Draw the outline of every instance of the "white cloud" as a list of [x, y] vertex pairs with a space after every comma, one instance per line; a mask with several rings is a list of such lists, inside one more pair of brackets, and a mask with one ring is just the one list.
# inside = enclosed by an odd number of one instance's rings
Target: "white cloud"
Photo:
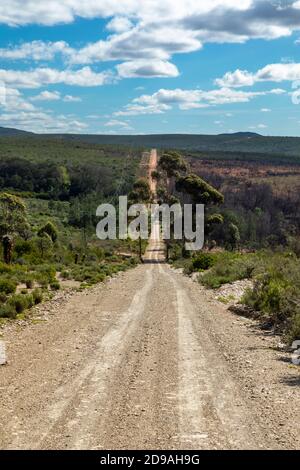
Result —
[[210, 106], [238, 103], [245, 103], [257, 97], [272, 94], [279, 90], [273, 90], [258, 92], [249, 92], [227, 88], [221, 88], [207, 91], [197, 89], [193, 90], [173, 89], [175, 90], [165, 89], [161, 89], [152, 95], [142, 95], [135, 99], [121, 110], [115, 113], [115, 116], [120, 116], [144, 114], [161, 114], [171, 109], [176, 105], [182, 110], [189, 110], [202, 108]]
[[84, 68], [74, 71], [68, 69], [63, 71], [49, 68], [38, 68], [34, 70], [27, 71], [19, 70], [10, 70], [0, 69], [0, 81], [4, 82], [7, 86], [18, 88], [38, 88], [46, 85], [62, 83], [64, 84], [85, 87], [92, 87], [104, 85], [112, 80], [112, 74], [109, 72], [102, 72], [98, 73], [93, 71], [90, 67], [84, 67]]
[[12, 88], [7, 88], [6, 86], [5, 95], [5, 100], [1, 101], [0, 105], [0, 109], [1, 108], [8, 112], [29, 111], [33, 111], [36, 109], [34, 105], [33, 104], [28, 102], [22, 95], [19, 90]]
[[124, 109], [113, 114], [116, 116], [128, 116], [141, 115], [162, 114], [171, 109], [172, 109], [172, 107], [168, 105], [161, 104], [149, 105], [129, 104], [124, 107]]
[[227, 8], [237, 11], [246, 9], [253, 3], [249, 0], [240, 0], [237, 6], [235, 0], [197, 0], [188, 0], [178, 3], [171, 0], [130, 0], [49, 0], [46, 2], [37, 2], [33, 0], [2, 0], [0, 7], [0, 22], [12, 25], [21, 25], [33, 23], [49, 25], [73, 22], [77, 16], [84, 18], [106, 18], [114, 16], [121, 17], [135, 17], [141, 21], [146, 22], [150, 22], [155, 19], [179, 21], [183, 18], [198, 14], [204, 15], [216, 8]]
[[66, 56], [74, 53], [67, 43], [63, 41], [53, 42], [33, 41], [33, 42], [26, 43], [16, 46], [11, 46], [7, 48], [0, 48], [0, 59], [14, 60], [29, 59], [36, 61], [48, 61], [54, 59], [56, 54], [62, 54]]
[[143, 24], [135, 27], [130, 30], [123, 33], [110, 36], [107, 40], [103, 40], [87, 45], [70, 56], [70, 63], [75, 64], [89, 64], [101, 61], [111, 61], [160, 60], [167, 61], [174, 53], [185, 53], [198, 50], [202, 47], [201, 42], [196, 38], [196, 34], [187, 30], [182, 27], [164, 25], [152, 23], [148, 26]]
[[38, 108], [24, 98], [20, 92], [21, 91], [11, 88], [6, 88], [6, 98], [4, 102], [0, 104], [1, 113], [0, 116], [0, 126], [13, 127], [30, 131], [42, 133], [49, 132], [80, 132], [86, 130], [87, 126], [85, 123], [73, 116], [56, 115], [52, 115], [50, 111], [45, 111]]
[[37, 95], [30, 98], [31, 101], [57, 101], [61, 100], [68, 103], [69, 102], [80, 102], [83, 100], [79, 97], [76, 97], [71, 95], [67, 95], [63, 97], [62, 97], [60, 92], [56, 91], [48, 91], [46, 90]]
[[262, 108], [260, 111], [264, 113], [268, 113], [271, 112], [271, 109], [267, 108]]
[[249, 129], [254, 130], [263, 130], [268, 128], [268, 126], [264, 124], [260, 124], [253, 126], [249, 126]]
[[117, 119], [113, 119], [105, 123], [105, 127], [117, 127], [122, 129], [123, 130], [133, 130], [132, 126], [130, 126], [129, 122], [125, 121], [115, 120]]
[[61, 99], [61, 95], [60, 93], [56, 91], [52, 92], [47, 91], [43, 91], [38, 95], [31, 98], [31, 101], [57, 101]]
[[146, 78], [153, 77], [177, 77], [179, 74], [177, 67], [173, 64], [167, 61], [157, 60], [155, 61], [137, 60], [135, 61], [125, 62], [117, 66], [118, 75], [122, 78], [142, 77]]
[[276, 82], [278, 83], [286, 81], [295, 81], [300, 79], [300, 63], [279, 63], [277, 64], [270, 64], [259, 70], [255, 73], [251, 73], [247, 71], [236, 70], [235, 72], [229, 72], [225, 74], [223, 78], [216, 80], [216, 84], [219, 86], [238, 87], [251, 86], [259, 82]]
[[122, 127], [126, 126], [125, 127], [129, 124], [125, 121], [113, 120], [111, 120], [106, 123], [105, 124], [106, 127], [123, 126]]
[[[206, 43], [241, 43], [251, 38], [272, 39], [288, 36], [300, 29], [300, 12], [299, 3], [292, 0], [203, 0], [186, 0], [182, 2], [171, 0], [98, 0], [50, 0], [42, 2], [31, 0], [2, 0], [0, 4], [0, 23], [17, 26], [34, 23], [48, 25], [74, 22], [77, 17], [88, 19], [103, 18], [107, 20], [106, 29], [112, 33], [107, 38], [84, 46], [78, 50], [73, 49], [64, 41], [50, 42], [34, 41], [0, 50], [0, 58], [15, 59], [52, 60], [58, 53], [70, 64], [91, 64], [104, 61], [123, 61], [118, 67], [120, 77], [165, 77], [177, 77], [178, 70], [171, 60], [174, 54], [197, 51]], [[252, 86], [258, 78], [248, 71], [237, 70], [233, 73], [229, 73], [218, 83], [220, 87]], [[274, 81], [280, 81], [280, 77], [284, 74], [284, 69], [275, 70], [276, 63], [272, 70], [265, 70], [266, 75], [270, 75]]]
[[133, 26], [132, 22], [127, 18], [125, 17], [116, 16], [106, 25], [106, 29], [113, 32], [118, 33], [122, 33], [131, 29]]
[[253, 75], [247, 71], [243, 71], [238, 69], [234, 72], [227, 72], [224, 76], [223, 78], [215, 80], [216, 85], [222, 87], [239, 87], [250, 86], [254, 85], [255, 81]]
[[41, 110], [25, 111], [19, 111], [15, 110], [15, 111], [4, 113], [0, 115], [0, 125], [8, 127], [14, 127], [25, 130], [40, 133], [79, 133], [85, 131], [88, 126], [83, 122], [77, 119], [71, 119], [70, 117], [62, 115], [54, 116]]
[[64, 95], [63, 101], [66, 102], [80, 102], [83, 100], [79, 97], [77, 97], [70, 95], [66, 95], [65, 97]]

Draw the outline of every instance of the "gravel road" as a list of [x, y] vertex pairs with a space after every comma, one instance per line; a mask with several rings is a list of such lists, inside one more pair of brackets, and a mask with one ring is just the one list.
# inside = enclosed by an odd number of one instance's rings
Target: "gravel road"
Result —
[[300, 399], [299, 370], [289, 364], [289, 358], [273, 350], [276, 339], [260, 332], [254, 322], [235, 316], [196, 283], [162, 263], [162, 255], [159, 244], [153, 240], [146, 255], [146, 263], [103, 284], [86, 293], [76, 293], [66, 298], [58, 305], [53, 302], [43, 307], [47, 321], [33, 322], [26, 326], [16, 326], [4, 331], [9, 364], [0, 368], [0, 448], [7, 449], [198, 449], [299, 448], [300, 438]]
[[145, 255], [145, 263], [85, 292], [69, 294], [42, 306], [29, 324], [12, 326], [3, 330], [7, 350], [8, 364], [0, 367], [0, 449], [275, 449], [297, 449], [300, 444], [300, 390], [299, 367], [292, 365], [290, 356], [275, 349], [278, 339], [260, 330], [254, 321], [236, 316], [197, 283], [165, 264], [161, 245], [154, 236]]

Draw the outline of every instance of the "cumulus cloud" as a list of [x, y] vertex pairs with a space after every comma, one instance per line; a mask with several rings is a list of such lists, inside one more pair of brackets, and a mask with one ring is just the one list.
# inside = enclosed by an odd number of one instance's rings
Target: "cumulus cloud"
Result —
[[116, 16], [118, 17], [114, 17], [106, 26], [106, 29], [113, 32], [118, 33], [122, 33], [129, 30], [133, 27], [133, 23], [127, 18], [126, 17], [122, 17]]
[[80, 132], [86, 130], [88, 126], [85, 123], [73, 116], [57, 115], [59, 116], [53, 115], [50, 111], [46, 111], [37, 107], [32, 103], [27, 101], [19, 90], [12, 88], [6, 88], [6, 99], [0, 103], [1, 114], [0, 115], [0, 126], [15, 127], [28, 131], [39, 132]]
[[254, 130], [263, 130], [268, 128], [268, 126], [264, 124], [259, 124], [257, 125], [249, 126], [249, 129]]
[[286, 81], [295, 81], [300, 79], [300, 63], [279, 63], [277, 64], [270, 64], [254, 73], [251, 73], [247, 71], [236, 70], [235, 72], [228, 72], [221, 78], [216, 80], [216, 84], [219, 86], [238, 87], [251, 86], [259, 82], [276, 82], [278, 83]]
[[38, 68], [34, 70], [27, 71], [21, 70], [10, 70], [0, 69], [0, 81], [11, 87], [20, 88], [38, 88], [42, 86], [61, 83], [71, 85], [85, 87], [91, 87], [100, 86], [111, 81], [113, 75], [109, 72], [103, 72], [99, 73], [95, 72], [89, 67], [84, 67], [84, 68], [74, 71], [68, 69], [61, 71], [56, 69], [46, 68]]
[[19, 90], [12, 88], [10, 88], [6, 87], [5, 94], [5, 98], [4, 100], [0, 102], [0, 106], [1, 110], [4, 110], [10, 112], [26, 111], [26, 112], [30, 111], [35, 111], [35, 106], [24, 98]]
[[77, 97], [70, 95], [66, 95], [62, 97], [60, 92], [56, 91], [48, 91], [46, 90], [35, 96], [31, 97], [31, 101], [57, 101], [61, 100], [68, 103], [75, 102], [80, 102], [83, 100], [79, 97]]
[[69, 103], [76, 102], [80, 102], [83, 100], [79, 97], [70, 95], [66, 95], [65, 97], [64, 95], [63, 101]]
[[76, 119], [72, 119], [68, 116], [60, 115], [54, 117], [50, 114], [40, 110], [38, 111], [24, 111], [4, 113], [0, 115], [0, 126], [14, 127], [25, 130], [40, 133], [78, 133], [86, 131], [87, 125], [83, 122]]
[[116, 116], [120, 116], [144, 114], [160, 114], [172, 109], [175, 105], [181, 110], [186, 110], [197, 109], [211, 106], [238, 103], [245, 103], [257, 97], [272, 94], [277, 94], [279, 90], [273, 90], [258, 92], [249, 92], [222, 87], [222, 88], [206, 91], [201, 90], [165, 89], [161, 89], [151, 95], [142, 95], [135, 99], [121, 110], [115, 113]]
[[48, 25], [52, 25], [62, 23], [69, 23], [75, 20], [76, 17], [89, 18], [87, 19], [100, 17], [105, 18], [117, 16], [122, 17], [134, 17], [144, 22], [149, 22], [156, 18], [163, 20], [179, 20], [184, 17], [195, 14], [204, 14], [218, 7], [222, 6], [238, 10], [250, 6], [252, 2], [249, 0], [240, 0], [238, 7], [235, 0], [197, 0], [187, 0], [184, 2], [175, 2], [171, 0], [126, 0], [49, 0], [46, 2], [37, 2], [33, 0], [2, 0], [0, 7], [0, 22], [12, 25], [23, 25], [33, 23]]
[[52, 42], [34, 41], [33, 42], [25, 43], [15, 46], [10, 46], [6, 48], [0, 48], [0, 58], [15, 61], [15, 60], [28, 59], [36, 61], [48, 61], [54, 59], [57, 54], [61, 54], [65, 56], [71, 55], [73, 51], [65, 41]]
[[155, 61], [137, 60], [135, 61], [131, 61], [125, 62], [117, 66], [118, 75], [122, 78], [126, 78], [141, 77], [145, 78], [160, 77], [177, 77], [179, 74], [177, 67], [173, 64], [167, 61], [157, 60]]
[[39, 94], [31, 98], [31, 101], [57, 101], [61, 99], [61, 95], [60, 93], [56, 91], [52, 92], [48, 91], [44, 91]]
[[[2, 0], [0, 4], [0, 22], [11, 25], [23, 25], [34, 23], [49, 25], [72, 22], [78, 17], [87, 19], [96, 18], [107, 19], [106, 29], [112, 33], [106, 38], [76, 50], [63, 41], [51, 42], [36, 41], [0, 50], [0, 57], [15, 60], [19, 59], [50, 60], [60, 53], [69, 64], [86, 65], [104, 61], [120, 61], [124, 63], [117, 67], [121, 77], [151, 76], [156, 77], [172, 77], [178, 75], [178, 70], [170, 61], [174, 54], [198, 51], [205, 43], [244, 42], [251, 38], [273, 39], [290, 35], [294, 32], [300, 30], [300, 12], [299, 1], [287, 0], [206, 0], [187, 0], [183, 2], [174, 2], [174, 0], [106, 0], [49, 0], [45, 2], [36, 2], [32, 0]], [[223, 86], [234, 86], [242, 82], [249, 87], [253, 81], [253, 74], [239, 70], [227, 77]]]
[[105, 123], [105, 127], [113, 128], [114, 127], [120, 128], [122, 130], [127, 130], [125, 131], [133, 130], [132, 126], [130, 125], [128, 121], [123, 121], [115, 119], [112, 119]]
[[202, 47], [201, 42], [196, 38], [196, 34], [175, 26], [150, 24], [149, 26], [143, 24], [137, 26], [132, 29], [121, 34], [115, 34], [111, 36], [106, 40], [102, 40], [88, 45], [72, 54], [69, 59], [72, 64], [89, 64], [100, 61], [109, 61], [152, 60], [168, 60], [174, 53], [185, 53], [195, 51]]

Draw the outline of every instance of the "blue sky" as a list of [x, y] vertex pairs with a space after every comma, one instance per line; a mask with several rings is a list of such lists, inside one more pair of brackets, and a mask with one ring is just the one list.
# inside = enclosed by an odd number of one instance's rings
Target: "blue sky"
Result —
[[184, 133], [205, 133], [214, 134], [226, 132], [251, 131], [269, 135], [300, 135], [300, 59], [300, 2], [292, 0], [222, 0], [187, 0], [183, 2], [167, 0], [51, 0], [39, 3], [28, 0], [2, 0], [0, 7], [0, 126], [15, 127], [36, 132], [63, 132], [109, 134]]

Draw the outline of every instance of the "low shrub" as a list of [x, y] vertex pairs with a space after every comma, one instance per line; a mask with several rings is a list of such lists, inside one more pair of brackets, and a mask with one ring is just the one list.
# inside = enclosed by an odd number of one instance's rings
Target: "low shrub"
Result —
[[50, 286], [51, 290], [56, 291], [60, 290], [60, 286], [61, 287], [59, 282], [57, 281], [55, 281], [51, 283]]
[[17, 313], [13, 305], [7, 304], [0, 306], [0, 318], [3, 318], [14, 319], [17, 317]]
[[223, 285], [232, 283], [238, 280], [249, 279], [253, 277], [259, 265], [259, 259], [254, 256], [233, 255], [235, 256], [224, 256], [219, 259], [209, 272], [205, 273], [200, 279], [200, 282], [207, 287], [215, 289], [219, 288]]
[[217, 256], [213, 254], [207, 253], [199, 253], [196, 257], [192, 259], [192, 263], [193, 271], [204, 271], [209, 269], [213, 267], [217, 260]]
[[35, 289], [32, 293], [33, 300], [35, 305], [36, 305], [40, 304], [43, 300], [43, 293], [41, 289]]
[[35, 302], [32, 294], [27, 294], [26, 298], [27, 302], [27, 308], [32, 308], [35, 304]]
[[34, 285], [34, 281], [33, 278], [29, 277], [25, 279], [25, 282], [27, 289], [32, 289]]
[[15, 281], [8, 279], [0, 279], [0, 293], [2, 293], [6, 295], [12, 294], [16, 292], [17, 283]]
[[67, 280], [71, 279], [71, 275], [70, 271], [64, 270], [61, 273], [61, 278], [65, 280]]
[[254, 285], [253, 289], [247, 290], [242, 300], [243, 303], [257, 311], [261, 312], [262, 316], [267, 318], [269, 322], [273, 325], [278, 332], [283, 332], [289, 340], [300, 339], [300, 330], [299, 326], [300, 322], [300, 268], [298, 259], [288, 254], [271, 256], [266, 262], [263, 273], [258, 276]]
[[8, 305], [11, 305], [15, 310], [17, 314], [19, 314], [25, 311], [28, 307], [28, 303], [27, 296], [25, 296], [21, 294], [16, 294], [11, 297], [10, 297], [8, 301]]

